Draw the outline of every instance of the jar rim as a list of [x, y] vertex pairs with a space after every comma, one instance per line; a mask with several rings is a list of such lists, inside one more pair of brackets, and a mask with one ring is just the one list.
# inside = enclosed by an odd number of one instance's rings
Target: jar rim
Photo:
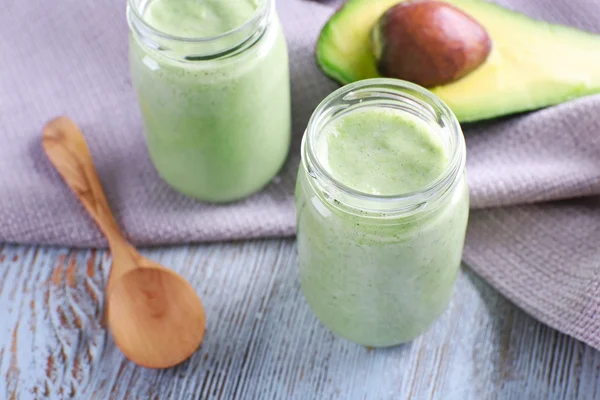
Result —
[[[459, 181], [465, 168], [466, 156], [466, 147], [463, 133], [459, 123], [454, 114], [444, 102], [430, 91], [418, 85], [397, 79], [385, 78], [373, 78], [359, 81], [339, 88], [324, 99], [317, 107], [310, 118], [302, 143], [302, 163], [306, 171], [316, 180], [322, 183], [320, 187], [329, 197], [343, 203], [345, 207], [359, 211], [361, 215], [372, 213], [381, 214], [410, 214], [424, 208], [434, 200], [441, 198]], [[374, 94], [378, 94], [391, 103], [407, 97], [428, 113], [441, 117], [447, 125], [450, 135], [450, 158], [443, 172], [436, 178], [420, 189], [410, 192], [387, 195], [372, 194], [351, 188], [338, 180], [324, 167], [316, 153], [315, 144], [318, 133], [323, 126], [321, 119], [331, 117], [334, 112], [346, 109], [352, 105], [343, 105], [335, 108], [335, 102], [342, 100], [367, 105], [366, 100]], [[340, 199], [350, 199], [346, 202]]]
[[236, 34], [259, 22], [270, 10], [274, 3], [274, 0], [263, 0], [261, 4], [254, 12], [251, 17], [242, 24], [230, 30], [218, 35], [202, 37], [190, 37], [174, 35], [169, 34], [156, 28], [145, 20], [140, 12], [140, 8], [138, 7], [137, 0], [127, 0], [128, 10], [135, 17], [136, 21], [152, 34], [166, 40], [189, 43], [204, 43], [213, 42]]

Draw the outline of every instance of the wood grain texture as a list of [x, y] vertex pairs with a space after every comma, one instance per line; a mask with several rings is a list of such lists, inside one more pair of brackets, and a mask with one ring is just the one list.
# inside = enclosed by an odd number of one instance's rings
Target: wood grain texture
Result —
[[176, 270], [188, 279], [201, 295], [207, 311], [207, 332], [200, 350], [188, 361], [178, 367], [160, 371], [140, 368], [124, 359], [102, 326], [103, 291], [111, 261], [104, 251], [9, 246], [0, 248], [0, 399], [220, 399], [554, 399], [600, 399], [600, 353], [589, 347], [536, 322], [511, 304], [469, 271], [461, 273], [452, 306], [429, 331], [409, 345], [383, 350], [370, 350], [334, 337], [314, 317], [301, 296], [297, 275], [295, 245], [290, 239], [193, 246], [143, 251], [145, 255]]

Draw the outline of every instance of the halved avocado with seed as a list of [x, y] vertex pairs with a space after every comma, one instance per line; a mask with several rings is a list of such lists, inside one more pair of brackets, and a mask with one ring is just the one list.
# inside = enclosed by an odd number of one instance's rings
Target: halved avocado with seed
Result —
[[[491, 3], [478, 0], [452, 0], [447, 1], [471, 17], [484, 27], [491, 38], [492, 46], [491, 52], [483, 64], [458, 81], [430, 89], [447, 103], [461, 122], [481, 120], [545, 107], [583, 96], [600, 92], [600, 36], [565, 26], [539, 21]], [[377, 22], [388, 9], [406, 0], [348, 0], [346, 4], [331, 18], [322, 31], [317, 46], [317, 62], [327, 75], [343, 84], [380, 76], [373, 52], [371, 33]]]

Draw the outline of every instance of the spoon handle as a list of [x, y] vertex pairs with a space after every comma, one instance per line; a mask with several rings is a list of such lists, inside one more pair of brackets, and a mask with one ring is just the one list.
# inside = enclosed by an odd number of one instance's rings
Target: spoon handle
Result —
[[47, 123], [43, 130], [42, 145], [48, 158], [105, 235], [113, 252], [115, 248], [130, 247], [121, 232], [111, 212], [95, 168], [92, 157], [82, 133], [76, 124], [69, 117], [61, 116]]

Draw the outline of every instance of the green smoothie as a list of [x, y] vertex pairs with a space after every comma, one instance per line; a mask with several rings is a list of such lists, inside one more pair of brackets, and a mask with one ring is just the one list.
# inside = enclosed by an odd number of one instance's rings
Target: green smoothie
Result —
[[170, 35], [190, 38], [213, 37], [235, 29], [248, 21], [257, 10], [262, 1], [258, 0], [152, 0], [143, 13], [144, 18], [153, 28]]
[[[132, 29], [130, 45], [130, 59], [132, 80], [141, 108], [151, 160], [164, 180], [180, 192], [208, 202], [225, 202], [239, 199], [258, 191], [274, 177], [284, 162], [289, 148], [291, 130], [289, 71], [286, 43], [271, 0], [153, 0], [137, 11], [139, 16], [158, 36], [144, 37], [145, 31]], [[130, 12], [130, 19], [137, 17]]]
[[448, 163], [447, 151], [439, 136], [430, 134], [431, 128], [421, 119], [391, 108], [368, 108], [357, 110], [337, 119], [325, 127], [324, 131], [317, 139], [317, 155], [325, 169], [339, 181], [350, 188], [369, 194], [380, 195], [397, 195], [415, 191], [424, 187], [443, 173]]
[[[336, 334], [366, 346], [389, 346], [409, 341], [423, 332], [445, 309], [450, 301], [461, 258], [469, 208], [468, 193], [463, 171], [438, 206], [426, 212], [405, 216], [369, 216], [360, 212], [350, 213], [336, 207], [336, 201], [317, 195], [305, 170], [301, 167], [296, 192], [299, 261], [302, 290], [311, 308], [320, 320]], [[440, 133], [428, 123], [410, 113], [389, 107], [366, 106], [345, 113], [329, 122], [314, 139], [314, 152], [323, 169], [339, 183], [350, 189], [372, 196], [399, 196], [420, 191], [441, 176], [447, 168], [451, 154]]]

